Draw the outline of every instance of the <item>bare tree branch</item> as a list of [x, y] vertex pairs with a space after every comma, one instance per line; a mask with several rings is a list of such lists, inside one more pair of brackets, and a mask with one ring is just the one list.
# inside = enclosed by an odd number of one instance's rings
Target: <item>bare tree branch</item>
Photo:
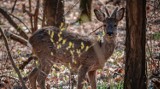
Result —
[[23, 38], [28, 39], [28, 37], [26, 33], [18, 26], [8, 14], [6, 11], [1, 8], [0, 7], [0, 12], [8, 21], [19, 33]]
[[15, 16], [11, 13], [7, 13], [10, 15], [14, 18], [16, 19], [23, 24], [26, 28], [26, 29], [30, 31], [30, 30], [26, 24], [19, 18]]
[[15, 0], [14, 4], [12, 8], [11, 12], [12, 14], [14, 10], [17, 2], [17, 0]]
[[22, 44], [26, 46], [27, 46], [27, 43], [28, 41], [22, 37], [10, 32], [6, 31], [4, 32], [7, 37], [12, 39], [13, 40]]
[[19, 70], [16, 66], [11, 55], [10, 50], [9, 48], [7, 39], [4, 33], [0, 27], [0, 31], [3, 37], [7, 51], [8, 52], [9, 60], [10, 60], [13, 67], [16, 73], [17, 73], [20, 80], [22, 84], [23, 89], [27, 89], [27, 88], [24, 82]]

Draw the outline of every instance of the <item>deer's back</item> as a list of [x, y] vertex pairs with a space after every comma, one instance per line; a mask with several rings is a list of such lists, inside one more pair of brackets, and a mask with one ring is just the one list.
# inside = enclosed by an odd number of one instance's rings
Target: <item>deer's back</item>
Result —
[[48, 28], [43, 28], [37, 31], [30, 37], [29, 41], [32, 46], [34, 52], [43, 63], [43, 60], [48, 60], [49, 62], [53, 62], [65, 64], [66, 65], [71, 64], [71, 66], [77, 68], [82, 64], [93, 67], [92, 66], [94, 65], [94, 67], [98, 68], [98, 61], [96, 55], [92, 46], [91, 40], [93, 41], [92, 39], [80, 36], [80, 35], [67, 32], [68, 31], [62, 31], [59, 29], [55, 27], [46, 27]]

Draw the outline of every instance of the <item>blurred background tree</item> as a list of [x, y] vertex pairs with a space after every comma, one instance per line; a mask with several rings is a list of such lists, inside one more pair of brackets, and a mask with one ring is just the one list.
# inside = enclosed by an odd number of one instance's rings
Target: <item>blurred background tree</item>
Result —
[[60, 23], [64, 23], [65, 21], [63, 14], [64, 16], [64, 0], [43, 0], [44, 9], [43, 7], [44, 11], [44, 13], [43, 20], [44, 18], [47, 24], [47, 26], [54, 26], [58, 27], [62, 24]]

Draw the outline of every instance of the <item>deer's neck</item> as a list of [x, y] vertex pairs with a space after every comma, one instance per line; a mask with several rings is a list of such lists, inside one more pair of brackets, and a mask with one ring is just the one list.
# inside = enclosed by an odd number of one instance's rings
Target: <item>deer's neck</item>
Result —
[[[104, 55], [103, 58], [102, 57], [100, 61], [99, 59], [99, 63], [102, 64], [106, 62], [108, 58], [112, 55], [116, 44], [116, 37], [111, 38], [107, 38], [107, 40], [104, 36], [104, 39], [102, 40], [104, 40], [99, 47], [100, 47], [100, 49], [103, 55]], [[102, 56], [102, 55], [101, 54], [101, 56]]]
[[105, 37], [104, 36], [104, 40], [101, 47], [103, 54], [104, 52], [105, 58], [106, 60], [112, 55], [116, 44], [116, 37], [111, 38]]
[[99, 43], [95, 44], [93, 47], [98, 58], [99, 64], [101, 67], [102, 69], [104, 65], [104, 64], [107, 60], [113, 53], [115, 46], [115, 40], [116, 42], [115, 37], [110, 39], [105, 39], [107, 37], [104, 37], [104, 40], [101, 44]]

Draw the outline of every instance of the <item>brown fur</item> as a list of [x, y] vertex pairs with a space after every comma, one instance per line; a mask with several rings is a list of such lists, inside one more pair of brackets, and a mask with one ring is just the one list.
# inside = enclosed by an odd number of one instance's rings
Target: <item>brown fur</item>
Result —
[[[40, 29], [33, 34], [30, 38], [29, 41], [32, 46], [34, 52], [37, 56], [39, 60], [40, 65], [39, 68], [36, 68], [30, 73], [29, 78], [31, 85], [33, 89], [36, 89], [36, 80], [42, 89], [45, 89], [45, 80], [51, 68], [54, 63], [60, 63], [68, 67], [71, 67], [72, 71], [77, 71], [78, 73], [78, 80], [77, 89], [82, 89], [83, 85], [82, 83], [85, 77], [86, 73], [88, 73], [88, 74], [92, 89], [96, 89], [96, 70], [102, 68], [101, 63], [105, 63], [107, 60], [112, 54], [114, 50], [115, 46], [115, 41], [116, 35], [110, 38], [105, 34], [103, 38], [104, 42], [100, 43], [95, 37], [83, 37], [77, 34], [75, 34], [65, 31], [61, 31], [60, 29], [50, 26], [52, 27], [47, 27]], [[100, 59], [98, 56], [97, 52], [96, 47], [98, 47], [99, 52], [103, 54], [104, 58], [100, 63]], [[114, 20], [117, 25], [118, 21], [112, 18], [113, 19], [112, 23]], [[108, 25], [107, 21], [104, 23]], [[63, 43], [63, 40], [67, 41]], [[110, 19], [109, 17], [105, 20]], [[102, 19], [103, 15], [100, 19]], [[54, 33], [54, 35], [51, 34]]]

